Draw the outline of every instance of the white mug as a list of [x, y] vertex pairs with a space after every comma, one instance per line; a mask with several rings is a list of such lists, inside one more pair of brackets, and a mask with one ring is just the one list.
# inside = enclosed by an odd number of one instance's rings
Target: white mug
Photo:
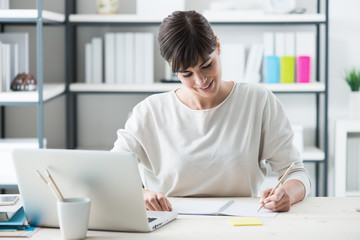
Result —
[[86, 238], [90, 212], [90, 208], [91, 202], [89, 198], [66, 198], [65, 202], [59, 201], [57, 203], [57, 210], [59, 223], [61, 234], [63, 239], [82, 239]]

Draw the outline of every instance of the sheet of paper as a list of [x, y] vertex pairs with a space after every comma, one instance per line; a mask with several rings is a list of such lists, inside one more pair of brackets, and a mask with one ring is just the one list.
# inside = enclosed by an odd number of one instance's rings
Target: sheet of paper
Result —
[[257, 218], [237, 218], [233, 219], [229, 219], [229, 222], [234, 226], [251, 226], [262, 225], [261, 221]]
[[173, 206], [173, 210], [179, 214], [188, 214], [209, 215], [213, 215], [217, 213], [221, 207], [227, 203], [229, 201], [225, 201], [197, 200], [190, 200], [186, 199], [188, 200], [180, 201]]
[[237, 202], [235, 200], [235, 202], [223, 211], [222, 210], [222, 214], [232, 216], [254, 217], [275, 217], [278, 213], [263, 208], [258, 212], [257, 213], [258, 208], [259, 210], [260, 204], [248, 204]]

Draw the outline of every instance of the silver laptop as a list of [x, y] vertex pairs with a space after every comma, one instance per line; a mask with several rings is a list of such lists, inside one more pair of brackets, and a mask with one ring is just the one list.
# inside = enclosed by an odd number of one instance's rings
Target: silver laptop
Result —
[[140, 232], [149, 232], [176, 218], [177, 214], [173, 212], [166, 212], [146, 211], [145, 204], [142, 193], [142, 185], [138, 169], [138, 164], [136, 155], [132, 153], [126, 153], [102, 151], [40, 149], [15, 149], [12, 153], [20, 194], [23, 200], [25, 213], [30, 224], [38, 226], [59, 227], [56, 209], [56, 199], [48, 187], [36, 173], [37, 169], [46, 177], [44, 170], [48, 169], [65, 198], [70, 197], [87, 197], [91, 199], [91, 207], [89, 223], [89, 229], [102, 230]]

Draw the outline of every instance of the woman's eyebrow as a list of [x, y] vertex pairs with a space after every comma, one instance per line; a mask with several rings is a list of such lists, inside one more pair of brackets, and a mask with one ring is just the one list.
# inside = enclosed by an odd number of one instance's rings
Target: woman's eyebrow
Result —
[[199, 67], [202, 67], [205, 63], [209, 62], [208, 61], [211, 57], [207, 58]]
[[[211, 59], [211, 57], [207, 58], [202, 64], [201, 63], [199, 67], [201, 67], [206, 63], [210, 60], [208, 59]], [[191, 72], [185, 69], [177, 71], [180, 73]]]

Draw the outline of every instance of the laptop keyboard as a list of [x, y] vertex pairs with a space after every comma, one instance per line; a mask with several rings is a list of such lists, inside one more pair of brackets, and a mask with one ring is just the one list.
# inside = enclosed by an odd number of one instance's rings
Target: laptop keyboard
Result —
[[153, 221], [157, 219], [158, 218], [154, 218], [148, 217], [148, 222], [151, 223]]

